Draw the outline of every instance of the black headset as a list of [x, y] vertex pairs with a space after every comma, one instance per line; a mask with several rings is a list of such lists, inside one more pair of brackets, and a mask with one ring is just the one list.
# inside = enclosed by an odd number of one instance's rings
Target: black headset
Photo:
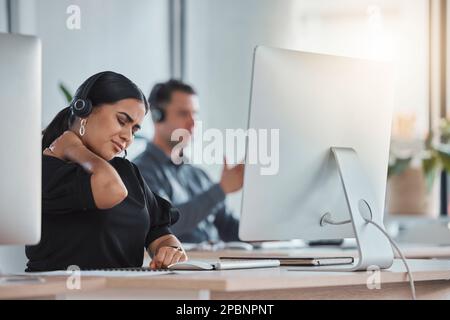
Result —
[[[89, 99], [87, 97], [91, 89], [94, 85], [104, 74], [108, 73], [108, 71], [104, 71], [96, 74], [87, 79], [83, 85], [78, 89], [74, 96], [70, 105], [73, 114], [81, 118], [85, 118], [91, 113], [93, 108], [92, 101]], [[147, 109], [150, 109], [149, 103], [147, 101], [142, 91], [138, 88], [141, 93], [145, 105]]]
[[[78, 89], [73, 98], [70, 104], [70, 109], [74, 115], [81, 118], [85, 118], [91, 113], [93, 108], [92, 101], [89, 99], [87, 97], [91, 89], [98, 79], [109, 71], [105, 71], [96, 74], [87, 79], [83, 85]], [[141, 90], [139, 89], [142, 95], [144, 103], [147, 109], [149, 109], [149, 104], [145, 98], [145, 96]], [[125, 154], [124, 159], [127, 155], [127, 150], [124, 150]]]
[[166, 91], [165, 84], [161, 83], [156, 85], [155, 85], [149, 97], [149, 99], [151, 114], [152, 118], [155, 123], [159, 123], [164, 121], [165, 119], [165, 111], [163, 107], [164, 106], [159, 105], [156, 101], [160, 100], [161, 96], [168, 94], [164, 91]]
[[73, 114], [81, 118], [87, 117], [92, 111], [93, 106], [92, 105], [92, 101], [89, 99], [87, 97], [91, 89], [98, 79], [107, 72], [101, 72], [94, 75], [89, 78], [77, 91], [70, 105]]

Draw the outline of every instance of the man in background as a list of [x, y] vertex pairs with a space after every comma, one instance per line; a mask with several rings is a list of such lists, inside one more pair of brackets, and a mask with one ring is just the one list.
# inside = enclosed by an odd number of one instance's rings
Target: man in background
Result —
[[177, 129], [184, 129], [192, 135], [195, 123], [196, 106], [195, 102], [196, 92], [192, 87], [178, 80], [171, 80], [164, 83], [160, 83], [154, 86], [149, 97], [150, 108], [155, 129], [153, 141], [148, 143], [145, 151], [137, 157], [134, 161], [152, 191], [169, 200], [180, 210], [180, 219], [171, 228], [172, 232], [183, 242], [190, 243], [197, 243], [207, 241], [215, 242], [221, 240], [226, 242], [233, 241], [238, 241], [238, 221], [227, 207], [225, 203], [226, 195], [241, 190], [243, 183], [244, 164], [240, 164], [230, 169], [225, 162], [219, 183], [214, 183], [203, 170], [188, 164], [176, 164], [170, 159], [174, 147], [180, 142], [171, 140], [172, 132]]

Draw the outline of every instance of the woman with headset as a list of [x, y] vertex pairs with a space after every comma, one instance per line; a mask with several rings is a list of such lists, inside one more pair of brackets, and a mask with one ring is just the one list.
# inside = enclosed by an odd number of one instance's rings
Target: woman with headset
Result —
[[26, 248], [26, 254], [29, 259], [27, 272], [63, 270], [75, 265], [81, 269], [126, 268], [142, 266], [144, 247], [152, 257], [150, 268], [155, 269], [164, 268], [173, 263], [186, 260], [187, 256], [176, 237], [171, 234], [169, 226], [177, 220], [178, 212], [166, 201], [151, 192], [134, 164], [118, 155], [126, 152], [149, 109], [148, 104], [141, 90], [125, 76], [109, 71], [93, 75], [80, 86], [70, 106], [59, 112], [43, 133], [42, 144], [43, 153], [42, 164], [42, 235], [40, 243]]

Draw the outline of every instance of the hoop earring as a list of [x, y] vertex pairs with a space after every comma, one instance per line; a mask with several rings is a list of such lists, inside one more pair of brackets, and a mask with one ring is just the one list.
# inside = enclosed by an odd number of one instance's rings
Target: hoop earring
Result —
[[82, 118], [80, 127], [79, 132], [80, 136], [84, 136], [86, 132], [85, 126], [87, 121], [86, 119], [83, 119]]

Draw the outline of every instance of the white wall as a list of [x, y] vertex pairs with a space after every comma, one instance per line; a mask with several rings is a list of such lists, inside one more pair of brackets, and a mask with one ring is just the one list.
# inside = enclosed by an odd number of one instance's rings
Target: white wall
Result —
[[[110, 70], [122, 73], [134, 81], [148, 95], [151, 87], [155, 82], [167, 79], [170, 74], [169, 65], [168, 0], [135, 0], [131, 1], [115, 0], [19, 0], [21, 33], [36, 34], [42, 39], [43, 49], [43, 127], [49, 123], [53, 117], [66, 103], [57, 86], [61, 80], [73, 91], [89, 76], [99, 71]], [[68, 5], [79, 5], [81, 12], [81, 30], [71, 30], [66, 27], [66, 22], [69, 16], [66, 12]], [[147, 120], [143, 132], [149, 137], [152, 133], [151, 121]], [[131, 157], [142, 149], [142, 145], [137, 145], [129, 151]]]
[[[205, 128], [246, 128], [249, 102], [251, 70], [253, 49], [257, 45], [265, 45], [300, 50], [372, 58], [393, 58], [399, 69], [399, 80], [397, 111], [416, 112], [418, 121], [417, 135], [422, 136], [426, 130], [428, 119], [427, 54], [427, 0], [342, 0], [338, 1], [320, 0], [226, 0], [187, 0], [186, 77], [196, 88], [199, 93], [201, 110], [199, 114]], [[231, 197], [231, 204], [238, 212], [240, 208], [240, 194]], [[218, 180], [220, 173], [220, 166], [206, 168]]]
[[0, 246], [0, 273], [17, 273], [24, 272], [26, 265], [27, 259], [25, 254], [25, 250], [23, 246]]
[[[248, 106], [251, 66], [253, 48], [260, 44], [300, 50], [320, 52], [361, 57], [393, 59], [398, 66], [400, 75], [399, 100], [398, 105], [400, 109], [416, 111], [423, 123], [427, 123], [427, 112], [428, 94], [427, 90], [428, 44], [427, 0], [342, 0], [338, 1], [320, 0], [227, 0], [187, 0], [187, 66], [186, 71], [187, 79], [196, 85], [201, 95], [202, 115], [208, 126], [220, 128], [231, 127], [239, 127], [246, 124], [246, 117], [239, 117]], [[378, 19], [375, 13], [376, 9], [380, 10], [382, 17]], [[379, 19], [382, 25], [377, 25]]]
[[[87, 77], [99, 71], [110, 70], [122, 73], [138, 84], [146, 95], [156, 81], [166, 80], [169, 75], [168, 0], [136, 0], [130, 1], [112, 0], [14, 0], [14, 32], [39, 36], [42, 40], [43, 50], [43, 126], [47, 125], [58, 111], [67, 105], [58, 88], [58, 84], [61, 80], [74, 91]], [[8, 271], [24, 271], [26, 261], [23, 247], [2, 248], [0, 250], [0, 269]], [[73, 4], [79, 5], [81, 12], [81, 30], [69, 30], [66, 26], [66, 21], [69, 16], [66, 12], [67, 7]], [[131, 157], [143, 148], [143, 143], [138, 142], [129, 153]], [[152, 129], [148, 117], [142, 131], [150, 136]], [[0, 22], [2, 19], [4, 10], [0, 9]], [[4, 0], [0, 0], [0, 8], [3, 8]]]

